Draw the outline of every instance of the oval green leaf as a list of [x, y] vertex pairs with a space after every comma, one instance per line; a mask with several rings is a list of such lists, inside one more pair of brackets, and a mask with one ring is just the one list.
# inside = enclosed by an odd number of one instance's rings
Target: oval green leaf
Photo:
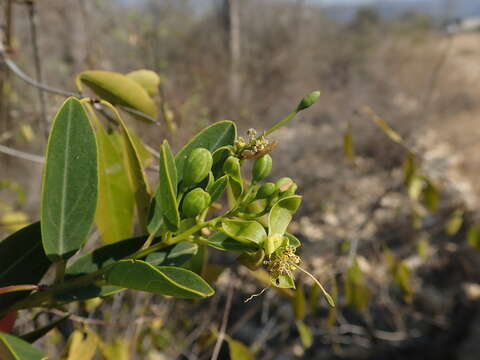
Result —
[[0, 359], [9, 360], [42, 360], [47, 359], [47, 356], [39, 350], [27, 342], [17, 337], [1, 332], [0, 333]]
[[288, 239], [288, 245], [293, 246], [296, 248], [302, 245], [299, 239], [295, 236], [287, 232], [284, 234], [287, 239]]
[[[129, 256], [141, 248], [148, 237], [142, 236], [120, 241], [94, 250], [78, 258], [74, 263], [67, 267], [65, 274], [66, 279], [71, 279], [83, 275], [89, 274], [114, 263]], [[161, 265], [180, 266], [187, 262], [198, 250], [198, 245], [185, 241], [162, 249], [147, 256], [146, 261], [154, 265]], [[57, 300], [64, 302], [82, 300], [86, 300], [91, 298], [108, 296], [123, 290], [123, 287], [113, 286], [103, 286], [91, 285], [80, 288], [69, 290], [56, 296]], [[155, 238], [154, 243], [160, 241], [160, 238]]]
[[[40, 223], [36, 222], [14, 233], [0, 242], [0, 262], [1, 266], [0, 273], [0, 287], [23, 284], [37, 284], [49, 268], [51, 263], [44, 253], [42, 245]], [[28, 295], [28, 291], [27, 292], [7, 294], [0, 295], [0, 309], [4, 308], [16, 301]]]
[[150, 202], [149, 188], [141, 156], [141, 149], [136, 144], [134, 136], [131, 134], [124, 121], [116, 110], [112, 109], [120, 125], [123, 142], [123, 152], [125, 155], [125, 163], [126, 169], [132, 190], [135, 195], [136, 208], [140, 226], [143, 231], [147, 231], [147, 224]]
[[246, 346], [242, 343], [238, 341], [234, 340], [227, 336], [226, 340], [229, 346], [229, 350], [230, 358], [232, 360], [253, 360], [256, 358], [255, 357], [248, 347]]
[[162, 145], [160, 151], [160, 163], [159, 186], [159, 190], [157, 194], [158, 198], [156, 198], [156, 204], [161, 204], [161, 212], [164, 220], [170, 230], [175, 231], [178, 229], [180, 222], [180, 218], [177, 200], [177, 173], [172, 152], [167, 141], [165, 140]]
[[104, 243], [112, 243], [132, 236], [133, 228], [133, 217], [135, 202], [135, 196], [132, 190], [126, 171], [121, 145], [121, 139], [117, 132], [108, 134], [103, 126], [93, 112], [91, 113], [96, 130], [98, 149], [99, 179], [98, 200], [98, 204], [95, 221]]
[[224, 251], [247, 252], [254, 252], [258, 250], [258, 246], [254, 243], [250, 242], [241, 242], [236, 240], [221, 232], [218, 232], [208, 237], [208, 245], [216, 249]]
[[69, 98], [64, 103], [54, 119], [48, 142], [45, 166], [42, 187], [41, 212], [41, 223], [42, 239], [45, 252], [52, 260], [70, 257], [79, 249], [86, 239], [90, 231], [94, 219], [97, 201], [98, 176], [97, 171], [97, 148], [94, 132], [84, 108], [78, 99]]
[[[125, 75], [115, 72], [96, 70], [84, 71], [78, 75], [78, 79], [92, 90], [98, 96], [114, 105], [119, 105], [129, 107], [144, 113], [151, 117], [156, 118], [157, 114], [156, 105], [145, 89], [136, 81]], [[137, 116], [138, 119], [144, 119], [138, 116]]]
[[229, 176], [225, 175], [216, 180], [207, 190], [210, 195], [212, 203], [220, 198], [220, 197], [225, 191], [228, 184], [228, 177]]
[[252, 242], [257, 244], [261, 246], [266, 239], [267, 235], [265, 230], [263, 226], [259, 223], [255, 221], [251, 220], [230, 220], [226, 219], [222, 224], [222, 231], [232, 238], [238, 241], [243, 242]]
[[193, 299], [204, 298], [213, 295], [214, 291], [206, 281], [196, 274], [188, 270], [182, 268], [170, 266], [164, 266], [156, 267], [146, 262], [138, 260], [123, 260], [113, 265], [106, 273], [106, 279], [109, 284], [152, 293], [180, 298]]
[[268, 216], [269, 236], [275, 234], [283, 236], [292, 218], [292, 216], [297, 210], [301, 202], [301, 196], [293, 195], [284, 198], [278, 201], [271, 209]]

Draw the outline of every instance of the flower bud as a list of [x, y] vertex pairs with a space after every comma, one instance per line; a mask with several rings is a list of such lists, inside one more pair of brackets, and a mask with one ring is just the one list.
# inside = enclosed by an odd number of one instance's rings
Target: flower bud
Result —
[[209, 194], [200, 188], [195, 188], [186, 195], [183, 201], [182, 208], [182, 212], [184, 216], [188, 218], [195, 217], [198, 215], [210, 205], [210, 201], [211, 199]]
[[274, 194], [276, 190], [276, 186], [274, 183], [270, 182], [269, 182], [262, 185], [261, 186], [258, 191], [256, 195], [256, 199], [266, 199], [270, 197]]
[[272, 159], [270, 155], [267, 154], [257, 159], [254, 164], [252, 170], [252, 183], [256, 183], [262, 180], [269, 175], [272, 169]]
[[223, 166], [223, 170], [225, 174], [229, 175], [235, 179], [235, 180], [239, 181], [241, 178], [240, 162], [238, 158], [233, 156], [229, 156], [225, 161]]
[[306, 95], [300, 102], [297, 107], [296, 112], [301, 111], [309, 107], [315, 103], [318, 99], [320, 96], [320, 91], [316, 90], [318, 91], [314, 91]]
[[185, 161], [183, 175], [183, 180], [186, 186], [191, 186], [200, 183], [209, 173], [212, 167], [213, 162], [211, 152], [204, 148], [198, 148], [193, 150]]
[[279, 179], [276, 181], [276, 186], [280, 193], [282, 193], [288, 190], [294, 183], [292, 179], [288, 177], [284, 177]]
[[282, 197], [294, 195], [297, 189], [298, 189], [298, 185], [295, 183], [293, 183], [286, 191], [282, 193]]

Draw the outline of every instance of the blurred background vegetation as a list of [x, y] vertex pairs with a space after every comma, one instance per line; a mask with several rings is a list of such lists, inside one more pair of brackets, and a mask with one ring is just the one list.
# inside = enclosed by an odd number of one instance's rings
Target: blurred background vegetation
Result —
[[[248, 359], [253, 353], [256, 359], [476, 359], [480, 345], [480, 236], [479, 197], [480, 103], [480, 9], [476, 1], [383, 1], [368, 6], [345, 1], [215, 0], [121, 0], [1, 0], [0, 119], [0, 233], [3, 237], [37, 218], [43, 154], [48, 126], [64, 97], [32, 87], [12, 71], [12, 64], [37, 82], [68, 91], [75, 91], [74, 75], [86, 69], [101, 69], [125, 73], [142, 67], [156, 71], [161, 77], [158, 124], [130, 121], [130, 125], [151, 148], [156, 149], [166, 137], [176, 150], [197, 130], [216, 120], [231, 119], [238, 122], [242, 133], [252, 126], [261, 132], [288, 113], [305, 93], [318, 88], [322, 91], [321, 101], [273, 136], [280, 143], [273, 153], [275, 176], [289, 176], [297, 182], [304, 201], [291, 229], [304, 243], [301, 253], [306, 267], [323, 281], [336, 298], [337, 308], [330, 311], [308, 279], [295, 293], [268, 291], [246, 304], [243, 300], [263, 287], [262, 282], [224, 253], [209, 252], [217, 294], [202, 302], [172, 300], [148, 294], [124, 292], [108, 298], [48, 312], [22, 312], [14, 330], [23, 333], [68, 311], [76, 313], [38, 342], [53, 358], [84, 359], [210, 359], [217, 332], [223, 323], [227, 337], [217, 358]], [[89, 246], [100, 239], [94, 232]]]

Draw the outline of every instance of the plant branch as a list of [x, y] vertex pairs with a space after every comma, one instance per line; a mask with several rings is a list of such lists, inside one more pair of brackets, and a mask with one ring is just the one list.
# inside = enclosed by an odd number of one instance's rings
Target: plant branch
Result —
[[[37, 19], [35, 3], [32, 1], [27, 3], [28, 5], [29, 16], [30, 32], [32, 44], [36, 75], [36, 79], [39, 83], [43, 83], [42, 82], [41, 59], [40, 58], [37, 37]], [[39, 87], [38, 92], [38, 96], [40, 105], [41, 117], [39, 123], [39, 129], [43, 129], [46, 138], [48, 138], [48, 123], [46, 109], [46, 102], [44, 92]]]
[[217, 339], [212, 355], [211, 360], [217, 360], [220, 352], [221, 346], [224, 340], [226, 334], [225, 334], [228, 322], [228, 318], [230, 313], [232, 303], [234, 288], [231, 284], [227, 294], [227, 298], [225, 307], [222, 318], [222, 321]]
[[39, 82], [29, 76], [22, 71], [15, 62], [8, 57], [5, 52], [3, 48], [0, 48], [0, 56], [7, 68], [19, 78], [28, 84], [32, 86], [40, 89], [43, 91], [51, 93], [68, 97], [72, 96], [74, 97], [81, 98], [83, 94], [66, 91], [49, 86]]
[[44, 157], [37, 155], [28, 153], [8, 147], [0, 144], [0, 153], [2, 153], [22, 159], [30, 161], [37, 163], [44, 164], [45, 160]]

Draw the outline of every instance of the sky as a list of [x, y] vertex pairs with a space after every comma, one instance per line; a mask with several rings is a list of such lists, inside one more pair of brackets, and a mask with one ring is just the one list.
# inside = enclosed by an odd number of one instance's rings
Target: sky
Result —
[[372, 0], [308, 0], [308, 2], [315, 3], [323, 4], [326, 5], [345, 4], [355, 4], [370, 3], [374, 1]]

